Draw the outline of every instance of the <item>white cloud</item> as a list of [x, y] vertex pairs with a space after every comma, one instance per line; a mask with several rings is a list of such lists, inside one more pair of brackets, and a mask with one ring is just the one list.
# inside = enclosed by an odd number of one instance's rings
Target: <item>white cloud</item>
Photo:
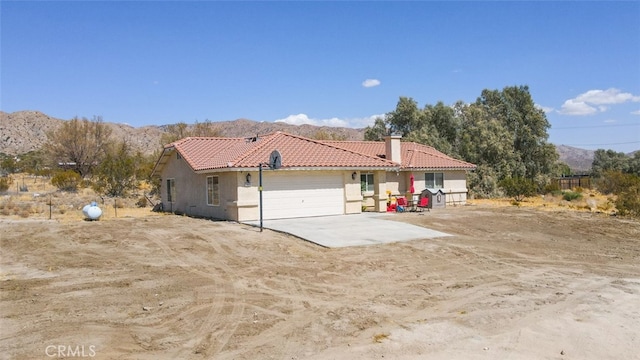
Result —
[[630, 93], [622, 93], [619, 89], [612, 88], [605, 90], [590, 90], [576, 97], [576, 100], [597, 105], [608, 104], [618, 104], [623, 103], [629, 101], [636, 102], [640, 102], [640, 96], [635, 96]]
[[362, 128], [373, 125], [377, 117], [384, 117], [384, 114], [360, 118], [343, 118], [343, 119], [335, 117], [326, 119], [314, 119], [303, 113], [290, 115], [285, 118], [276, 120], [274, 121], [295, 125], [301, 125], [306, 124], [318, 126], [343, 127], [352, 128]]
[[561, 114], [570, 115], [587, 115], [592, 114], [597, 112], [597, 109], [581, 101], [576, 101], [575, 99], [571, 99], [564, 102], [564, 103], [559, 111]]
[[607, 119], [603, 122], [608, 123], [615, 123], [618, 121], [614, 119]]
[[634, 115], [640, 115], [640, 110], [635, 110], [637, 111], [632, 111], [631, 114]]
[[306, 124], [318, 126], [347, 127], [347, 122], [343, 120], [337, 118], [323, 119], [315, 119], [309, 118], [305, 113], [299, 113], [301, 114], [290, 115], [285, 118], [281, 119], [275, 120], [275, 122], [281, 122], [293, 125], [301, 125]]
[[627, 102], [640, 102], [640, 96], [636, 96], [630, 93], [623, 93], [620, 89], [610, 88], [606, 90], [591, 90], [579, 95], [573, 99], [566, 100], [559, 111], [559, 113], [567, 115], [589, 115], [598, 112], [604, 112], [610, 108], [604, 105], [619, 104]]
[[550, 113], [554, 111], [555, 109], [551, 107], [547, 107], [537, 104], [533, 105], [538, 109], [539, 109], [546, 113]]
[[382, 83], [377, 79], [366, 79], [366, 80], [362, 82], [362, 86], [368, 88], [378, 86]]

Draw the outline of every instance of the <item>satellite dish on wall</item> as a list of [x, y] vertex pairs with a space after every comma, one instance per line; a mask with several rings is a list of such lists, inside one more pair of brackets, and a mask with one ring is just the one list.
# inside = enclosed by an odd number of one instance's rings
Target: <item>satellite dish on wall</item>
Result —
[[269, 164], [270, 169], [275, 170], [279, 169], [281, 167], [282, 163], [282, 159], [281, 155], [278, 150], [274, 150], [270, 155]]

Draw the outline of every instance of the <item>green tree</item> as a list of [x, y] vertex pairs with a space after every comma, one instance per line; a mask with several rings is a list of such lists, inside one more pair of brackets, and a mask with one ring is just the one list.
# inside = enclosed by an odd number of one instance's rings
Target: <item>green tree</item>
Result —
[[594, 159], [592, 163], [592, 176], [596, 178], [600, 178], [607, 172], [611, 171], [625, 173], [629, 173], [631, 163], [631, 159], [624, 152], [616, 152], [612, 150], [597, 149], [594, 153]]
[[107, 147], [111, 140], [111, 129], [103, 123], [101, 117], [94, 117], [92, 122], [85, 118], [79, 119], [74, 117], [71, 121], [66, 121], [57, 129], [47, 134], [47, 142], [43, 145], [43, 150], [54, 164], [62, 163], [71, 168], [83, 177], [89, 176], [94, 168], [97, 166], [105, 155]]
[[318, 140], [331, 140], [342, 141], [346, 140], [346, 136], [344, 134], [340, 134], [336, 132], [330, 131], [324, 130], [326, 129], [318, 129], [315, 133], [310, 136], [310, 138]]
[[460, 109], [461, 129], [458, 150], [462, 158], [477, 165], [476, 171], [469, 176], [470, 191], [475, 195], [483, 197], [493, 197], [499, 195], [498, 181], [517, 173], [524, 174], [524, 172], [513, 147], [513, 134], [506, 129], [498, 119], [489, 115], [488, 109], [476, 104], [471, 104]]
[[165, 126], [164, 132], [161, 136], [161, 146], [168, 144], [187, 137], [221, 137], [221, 130], [209, 120], [206, 120], [201, 123], [197, 122], [191, 126], [183, 122], [178, 123]]
[[389, 134], [389, 130], [386, 125], [385, 120], [381, 117], [377, 117], [374, 121], [374, 125], [365, 127], [364, 139], [368, 141], [380, 141], [384, 140], [384, 137]]
[[506, 195], [513, 198], [517, 202], [523, 201], [525, 197], [529, 197], [535, 195], [536, 191], [536, 184], [532, 180], [520, 177], [513, 178], [509, 177], [504, 179], [499, 182], [499, 186], [503, 189]]
[[640, 151], [636, 151], [633, 155], [633, 156], [628, 159], [628, 173], [633, 174], [640, 177]]
[[1, 170], [8, 174], [12, 174], [18, 172], [18, 163], [15, 158], [16, 157], [10, 156], [5, 156], [0, 163], [0, 170]]
[[547, 142], [550, 125], [544, 112], [536, 107], [529, 90], [528, 86], [512, 86], [506, 87], [501, 91], [495, 90], [484, 90], [476, 103], [485, 107], [492, 118], [496, 118], [509, 133], [514, 134], [511, 138], [513, 142], [512, 147], [517, 159], [522, 166], [512, 166], [514, 172], [510, 174], [504, 174], [514, 177], [523, 176], [534, 181], [542, 174], [547, 174], [551, 172], [559, 157], [555, 148]]
[[64, 191], [73, 192], [77, 191], [82, 181], [82, 177], [76, 171], [72, 170], [67, 170], [63, 171], [59, 171], [52, 176], [51, 183], [60, 190]]
[[407, 140], [429, 145], [444, 153], [478, 165], [477, 170], [468, 176], [472, 194], [480, 196], [494, 196], [500, 193], [498, 185], [499, 181], [508, 178], [526, 178], [533, 181], [540, 190], [550, 182], [552, 176], [558, 175], [562, 169], [558, 162], [559, 156], [555, 147], [547, 141], [550, 125], [544, 112], [536, 107], [529, 90], [528, 86], [512, 86], [497, 90], [484, 89], [474, 104], [468, 104], [458, 101], [452, 107], [439, 102], [434, 105], [427, 104], [421, 111], [416, 101], [408, 97], [400, 97], [394, 111], [387, 113], [384, 120], [378, 119], [374, 125], [365, 129], [365, 140], [381, 140], [386, 133], [400, 133]]
[[598, 190], [606, 194], [615, 194], [616, 198], [615, 202], [616, 208], [620, 214], [640, 217], [640, 176], [629, 173], [624, 173], [618, 170], [608, 170], [603, 173], [596, 183]]
[[27, 153], [20, 156], [20, 161], [22, 165], [22, 171], [32, 174], [37, 175], [42, 175], [45, 168], [46, 161], [45, 156], [41, 150], [36, 151], [31, 151]]
[[137, 187], [138, 183], [136, 176], [137, 160], [127, 142], [123, 141], [111, 147], [106, 155], [97, 168], [93, 185], [94, 190], [105, 195], [115, 197], [126, 196], [129, 191], [133, 190]]
[[406, 97], [400, 97], [395, 110], [386, 114], [386, 121], [391, 133], [401, 134], [406, 137], [412, 132], [419, 129], [422, 125], [424, 113], [418, 108], [418, 104], [414, 99]]

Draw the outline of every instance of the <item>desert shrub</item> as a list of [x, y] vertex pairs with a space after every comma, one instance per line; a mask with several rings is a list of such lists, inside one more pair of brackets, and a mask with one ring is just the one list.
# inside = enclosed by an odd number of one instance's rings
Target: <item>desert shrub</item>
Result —
[[579, 186], [573, 189], [573, 191], [577, 193], [583, 193], [584, 191], [585, 190], [581, 187]]
[[567, 201], [569, 201], [578, 200], [582, 198], [582, 194], [578, 192], [568, 191], [567, 191], [563, 193], [563, 199]]
[[619, 193], [615, 201], [615, 205], [618, 211], [622, 215], [629, 215], [633, 216], [640, 217], [640, 177], [635, 175], [629, 174], [627, 175], [635, 182], [632, 184], [623, 191]]
[[623, 191], [627, 187], [633, 185], [633, 175], [624, 173], [617, 171], [607, 171], [602, 177], [597, 180], [596, 185], [597, 189], [603, 194], [617, 194]]
[[551, 195], [558, 197], [561, 197], [564, 193], [563, 191], [558, 189], [559, 190], [553, 190], [551, 193]]
[[7, 176], [5, 177], [0, 177], [0, 193], [2, 193], [7, 192], [12, 183], [13, 182], [11, 177]]
[[552, 194], [555, 192], [560, 192], [561, 190], [558, 183], [556, 182], [551, 182], [545, 186], [543, 190], [545, 194]]
[[114, 208], [125, 208], [126, 206], [126, 202], [124, 200], [120, 199], [114, 199]]
[[517, 202], [522, 201], [526, 197], [535, 195], [536, 191], [536, 184], [531, 180], [519, 177], [513, 178], [506, 178], [500, 181], [498, 185], [502, 188], [506, 195], [513, 198]]
[[66, 191], [74, 192], [78, 190], [79, 185], [81, 184], [82, 180], [81, 176], [76, 172], [72, 170], [67, 170], [56, 173], [51, 179], [52, 185], [56, 186], [59, 190]]
[[607, 171], [597, 184], [599, 190], [603, 193], [616, 195], [616, 199], [612, 201], [621, 215], [627, 215], [640, 217], [640, 177], [634, 174], [631, 174], [613, 171]]
[[136, 204], [137, 207], [142, 208], [146, 207], [147, 205], [147, 201], [146, 197], [142, 196], [140, 197], [139, 197], [135, 204]]

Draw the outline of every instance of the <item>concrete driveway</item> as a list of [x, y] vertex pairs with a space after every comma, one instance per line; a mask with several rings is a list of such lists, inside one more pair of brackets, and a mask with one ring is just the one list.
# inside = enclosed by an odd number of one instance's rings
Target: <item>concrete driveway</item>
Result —
[[[445, 233], [414, 225], [392, 220], [394, 216], [405, 216], [400, 214], [370, 213], [328, 216], [271, 220], [263, 220], [263, 227], [269, 229], [290, 234], [328, 248], [381, 244], [396, 242], [450, 236]], [[246, 223], [259, 227], [259, 220]]]

